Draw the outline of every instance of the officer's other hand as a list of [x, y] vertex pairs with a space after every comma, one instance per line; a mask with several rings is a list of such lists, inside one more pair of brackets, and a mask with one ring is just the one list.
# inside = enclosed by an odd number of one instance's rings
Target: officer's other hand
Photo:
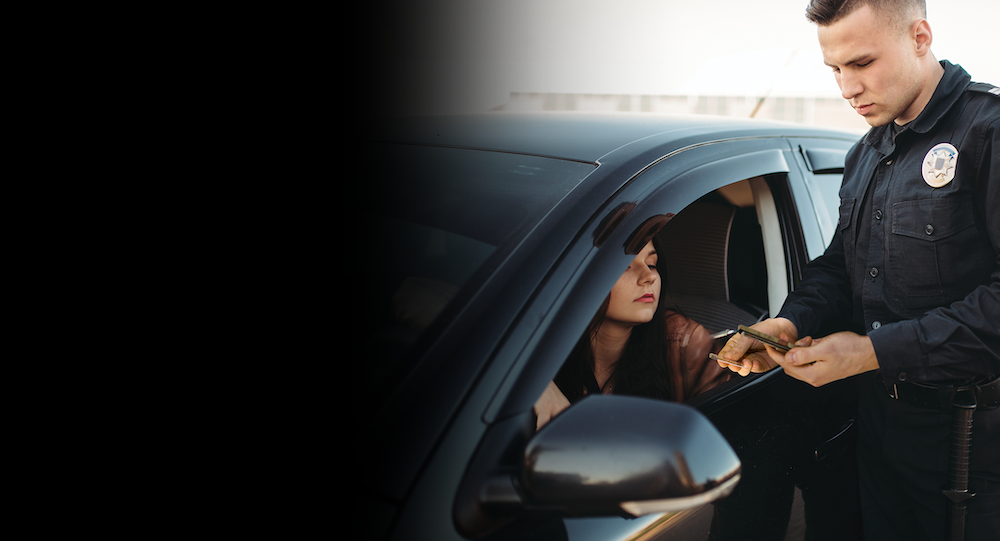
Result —
[[796, 347], [777, 359], [788, 375], [817, 387], [834, 381], [879, 368], [878, 361], [869, 337], [846, 331], [815, 339], [805, 338], [795, 343]]
[[[720, 366], [726, 367], [742, 376], [748, 375], [752, 372], [757, 373], [767, 371], [779, 365], [771, 356], [782, 354], [760, 342], [742, 334], [733, 335], [720, 352], [719, 356], [730, 361], [743, 363], [741, 367], [734, 366], [719, 362]], [[763, 333], [778, 337], [787, 342], [795, 342], [797, 338], [797, 329], [791, 321], [784, 318], [772, 318], [756, 324], [750, 327]]]

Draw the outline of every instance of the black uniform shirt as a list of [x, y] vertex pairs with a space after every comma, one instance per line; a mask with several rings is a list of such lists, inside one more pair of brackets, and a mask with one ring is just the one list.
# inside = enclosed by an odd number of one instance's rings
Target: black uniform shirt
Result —
[[942, 61], [945, 73], [930, 101], [917, 118], [903, 128], [891, 124], [873, 128], [847, 154], [838, 228], [827, 251], [808, 266], [800, 285], [789, 296], [779, 316], [788, 318], [797, 326], [800, 336], [815, 335], [821, 329], [846, 329], [871, 336], [884, 381], [962, 382], [1000, 374], [1000, 158], [1000, 88], [973, 82], [961, 67]]

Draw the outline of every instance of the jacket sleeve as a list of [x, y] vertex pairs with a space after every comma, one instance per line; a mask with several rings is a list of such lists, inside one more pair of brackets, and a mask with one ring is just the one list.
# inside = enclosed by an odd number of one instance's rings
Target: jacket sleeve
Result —
[[979, 212], [985, 225], [994, 256], [992, 273], [987, 283], [983, 283], [958, 302], [929, 311], [919, 318], [887, 324], [869, 333], [880, 364], [880, 371], [887, 382], [909, 379], [928, 382], [954, 380], [966, 380], [979, 376], [995, 376], [1000, 374], [1000, 214], [997, 210], [1000, 206], [1000, 118], [987, 126], [982, 149], [976, 154], [979, 158], [978, 193]]
[[852, 292], [846, 265], [843, 235], [845, 226], [851, 218], [853, 203], [841, 204], [839, 224], [833, 238], [825, 253], [808, 264], [803, 272], [804, 278], [787, 297], [778, 315], [789, 319], [796, 327], [799, 339], [808, 336], [819, 337], [832, 332], [849, 328], [852, 320]]
[[675, 330], [682, 336], [680, 344], [680, 353], [675, 360], [669, 361], [677, 363], [674, 374], [680, 374], [682, 382], [682, 392], [676, 395], [678, 401], [685, 401], [716, 386], [730, 379], [733, 373], [725, 368], [719, 366], [717, 362], [708, 358], [708, 354], [713, 351], [715, 341], [707, 330], [700, 324], [683, 316], [677, 315], [670, 319], [681, 328]]

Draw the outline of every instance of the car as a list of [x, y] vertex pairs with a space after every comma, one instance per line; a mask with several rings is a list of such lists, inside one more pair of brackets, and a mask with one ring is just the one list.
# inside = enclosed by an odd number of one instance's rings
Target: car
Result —
[[[370, 120], [358, 156], [367, 167], [353, 203], [366, 210], [350, 223], [360, 244], [352, 252], [372, 286], [364, 289], [354, 335], [373, 347], [359, 350], [354, 379], [372, 382], [363, 402], [360, 488], [366, 536], [375, 539], [653, 539], [764, 538], [767, 531], [800, 539], [804, 530], [856, 525], [858, 518], [853, 441], [857, 383], [854, 378], [815, 389], [776, 370], [732, 379], [683, 403], [611, 395], [586, 397], [536, 432], [533, 404], [557, 372], [641, 243], [655, 232], [669, 248], [661, 255], [662, 299], [718, 337], [719, 348], [732, 330], [775, 314], [811, 260], [823, 253], [837, 226], [844, 158], [859, 134], [833, 129], [728, 117], [593, 113], [498, 113]], [[831, 513], [804, 512], [824, 505]]]

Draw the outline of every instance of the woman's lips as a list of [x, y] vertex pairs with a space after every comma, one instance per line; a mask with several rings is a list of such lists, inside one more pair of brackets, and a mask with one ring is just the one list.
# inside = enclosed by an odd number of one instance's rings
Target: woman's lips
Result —
[[651, 303], [655, 301], [655, 299], [654, 295], [650, 294], [646, 294], [639, 298], [633, 302]]

